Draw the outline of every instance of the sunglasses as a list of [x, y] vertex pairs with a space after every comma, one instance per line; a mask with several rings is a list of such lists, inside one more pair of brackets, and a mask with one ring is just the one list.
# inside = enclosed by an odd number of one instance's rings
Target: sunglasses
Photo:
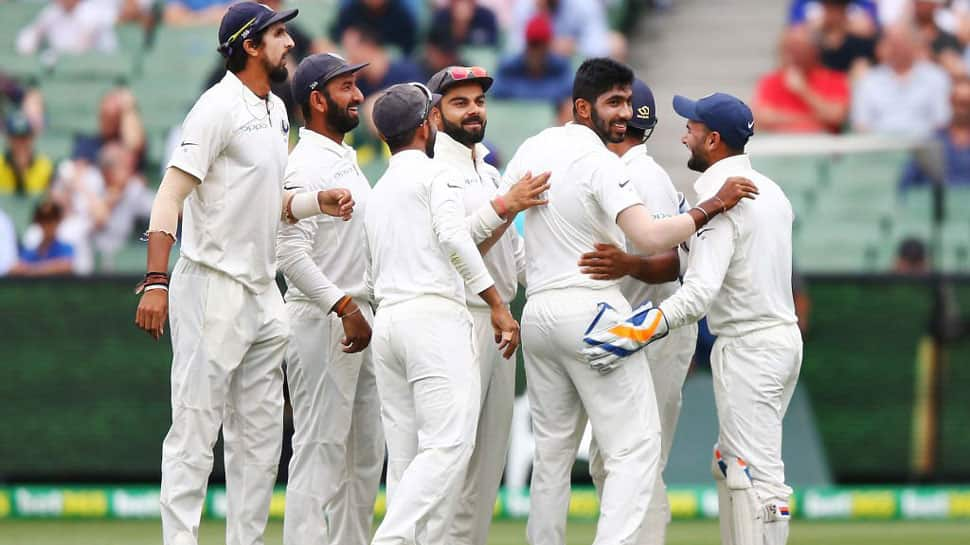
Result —
[[423, 124], [427, 119], [430, 112], [433, 101], [433, 94], [425, 85], [418, 82], [411, 82], [408, 84], [420, 89], [426, 97], [427, 100], [422, 112], [421, 119], [421, 124]]
[[467, 79], [489, 77], [487, 70], [485, 68], [478, 66], [469, 67], [457, 66], [449, 67], [449, 74], [452, 80], [459, 81]]

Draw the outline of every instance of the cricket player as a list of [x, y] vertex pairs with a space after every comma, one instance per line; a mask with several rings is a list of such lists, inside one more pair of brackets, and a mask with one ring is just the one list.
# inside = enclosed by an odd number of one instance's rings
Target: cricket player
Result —
[[[696, 345], [697, 325], [691, 324], [670, 332], [665, 338], [648, 346], [645, 351], [656, 396], [661, 429], [661, 450], [658, 477], [636, 545], [663, 545], [671, 514], [662, 472], [667, 462], [681, 408], [683, 386]], [[655, 100], [652, 92], [643, 81], [635, 79], [632, 88], [632, 114], [623, 142], [607, 144], [626, 164], [632, 185], [654, 217], [658, 219], [676, 215], [686, 210], [683, 196], [676, 191], [668, 174], [647, 152], [646, 142], [657, 123]], [[614, 246], [602, 245], [596, 251], [585, 254], [579, 264], [586, 273], [598, 279], [621, 279], [621, 292], [634, 309], [648, 300], [658, 304], [674, 293], [679, 287], [680, 259], [676, 254], [658, 266], [669, 264], [677, 265], [665, 272], [674, 276], [663, 283], [646, 283], [654, 280], [642, 274], [642, 268], [652, 266], [628, 244], [627, 253]], [[594, 439], [590, 448], [590, 473], [599, 490], [605, 477], [603, 459]]]
[[475, 360], [472, 321], [465, 302], [465, 285], [489, 304], [494, 337], [506, 359], [513, 355], [519, 341], [518, 326], [500, 296], [467, 227], [462, 200], [464, 185], [458, 172], [433, 160], [436, 130], [429, 118], [434, 96], [423, 84], [409, 83], [392, 86], [376, 100], [373, 111], [374, 123], [392, 152], [389, 166], [371, 193], [365, 217], [365, 229], [370, 258], [369, 278], [378, 307], [374, 328], [373, 349], [388, 453], [387, 512], [372, 542], [376, 545], [408, 543], [445, 543], [467, 465], [473, 449], [480, 402], [480, 379]]
[[335, 54], [316, 54], [302, 60], [292, 80], [293, 97], [303, 110], [306, 126], [300, 129], [300, 140], [289, 157], [284, 180], [286, 190], [324, 190], [336, 187], [348, 188], [354, 196], [356, 215], [346, 223], [324, 215], [280, 227], [277, 249], [279, 267], [287, 281], [286, 308], [291, 327], [286, 370], [294, 421], [293, 452], [289, 467], [283, 535], [285, 545], [366, 545], [369, 541], [374, 505], [384, 461], [384, 445], [376, 380], [369, 345], [373, 318], [364, 283], [366, 263], [363, 217], [370, 185], [358, 166], [354, 149], [343, 143], [345, 134], [359, 125], [358, 109], [364, 98], [356, 83], [356, 74], [367, 64], [350, 64]]
[[227, 490], [227, 545], [262, 544], [282, 443], [283, 379], [281, 364], [290, 327], [275, 283], [277, 227], [282, 217], [291, 222], [325, 212], [349, 220], [353, 205], [350, 192], [344, 188], [317, 192], [284, 192], [282, 183], [288, 148], [288, 124], [283, 101], [270, 93], [270, 82], [286, 80], [285, 57], [293, 45], [284, 23], [297, 15], [296, 10], [277, 12], [254, 2], [241, 2], [227, 9], [219, 29], [220, 52], [226, 57], [226, 77], [202, 95], [183, 122], [183, 141], [175, 152], [154, 200], [148, 235], [147, 275], [137, 290], [142, 294], [135, 322], [157, 340], [163, 333], [169, 302], [168, 256], [178, 229], [178, 213], [183, 212], [181, 253], [171, 278], [172, 364], [172, 425], [163, 443], [160, 506], [165, 545], [195, 545], [214, 449], [221, 425], [224, 437]]
[[784, 545], [788, 537], [790, 488], [785, 482], [781, 456], [782, 422], [798, 378], [802, 355], [802, 342], [796, 320], [791, 285], [792, 250], [791, 231], [794, 216], [790, 203], [778, 185], [752, 168], [743, 148], [753, 132], [754, 119], [746, 104], [728, 94], [716, 93], [695, 101], [677, 95], [673, 104], [676, 112], [687, 119], [687, 132], [682, 141], [692, 153], [687, 166], [702, 173], [694, 185], [700, 198], [711, 195], [724, 179], [740, 175], [754, 181], [760, 191], [759, 197], [715, 218], [697, 235], [691, 246], [689, 264], [683, 286], [657, 307], [637, 309], [638, 320], [626, 320], [619, 328], [608, 324], [591, 332], [586, 353], [591, 365], [600, 365], [653, 339], [707, 315], [712, 333], [717, 336], [711, 358], [719, 431], [712, 467], [718, 489], [722, 544], [727, 545]]
[[[474, 450], [469, 465], [448, 543], [459, 545], [486, 545], [496, 497], [505, 465], [509, 445], [515, 385], [515, 359], [505, 361], [494, 343], [489, 306], [466, 285], [465, 299], [472, 318], [476, 355], [481, 384], [481, 404]], [[452, 66], [438, 71], [428, 82], [429, 90], [442, 96], [438, 104], [437, 128], [434, 160], [454, 168], [461, 176], [465, 214], [471, 214], [493, 199], [501, 183], [500, 172], [484, 161], [489, 152], [482, 142], [487, 122], [486, 93], [494, 81], [484, 68]], [[486, 267], [494, 281], [503, 304], [507, 306], [515, 296], [520, 279], [524, 285], [525, 260], [524, 244], [514, 227], [507, 222], [499, 228], [504, 232], [483, 256]]]
[[595, 545], [620, 545], [635, 541], [654, 490], [660, 455], [660, 426], [650, 372], [641, 351], [613, 372], [602, 375], [585, 363], [583, 337], [601, 302], [630, 311], [617, 281], [593, 280], [576, 267], [582, 255], [593, 250], [597, 241], [624, 247], [628, 236], [638, 250], [649, 253], [669, 250], [688, 238], [712, 216], [756, 190], [747, 180], [729, 180], [716, 199], [707, 200], [687, 213], [654, 220], [631, 185], [624, 163], [605, 146], [606, 142], [622, 142], [631, 116], [632, 71], [625, 65], [604, 57], [586, 60], [577, 71], [573, 84], [574, 122], [548, 129], [525, 141], [509, 163], [505, 176], [516, 176], [523, 172], [552, 171], [547, 205], [525, 211], [528, 299], [523, 316], [523, 336], [529, 397], [536, 445], [527, 536], [531, 545], [560, 545], [565, 542], [565, 527], [570, 491], [569, 476], [588, 416], [604, 462], [605, 474]]

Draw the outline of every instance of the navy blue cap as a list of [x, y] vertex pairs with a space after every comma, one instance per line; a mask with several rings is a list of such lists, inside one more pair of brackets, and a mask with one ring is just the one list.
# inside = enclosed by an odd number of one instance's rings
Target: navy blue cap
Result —
[[301, 61], [293, 77], [291, 84], [294, 101], [299, 104], [304, 104], [308, 99], [311, 92], [316, 89], [325, 85], [329, 81], [339, 76], [357, 71], [367, 66], [370, 63], [350, 64], [342, 57], [334, 53], [324, 53], [309, 56]]
[[262, 4], [248, 1], [234, 4], [229, 7], [221, 20], [218, 37], [219, 41], [218, 51], [225, 57], [231, 56], [233, 49], [239, 46], [253, 34], [261, 31], [278, 22], [285, 22], [297, 17], [298, 9], [285, 10], [277, 12]]
[[628, 125], [645, 131], [654, 128], [657, 123], [655, 100], [652, 92], [648, 86], [640, 79], [635, 79], [632, 88], [632, 103], [633, 115]]
[[33, 129], [27, 117], [19, 111], [15, 111], [8, 115], [5, 121], [5, 127], [7, 135], [12, 137], [25, 136], [33, 135]]
[[742, 101], [734, 96], [723, 93], [715, 93], [695, 101], [679, 95], [675, 96], [673, 100], [673, 107], [676, 113], [687, 119], [702, 122], [711, 130], [719, 133], [722, 140], [735, 149], [741, 149], [754, 133], [754, 122], [753, 115], [749, 107]]
[[423, 84], [415, 82], [392, 85], [378, 97], [373, 108], [372, 118], [380, 134], [385, 138], [397, 136], [421, 125], [427, 119], [431, 108], [436, 100], [440, 100], [441, 95], [433, 93]]

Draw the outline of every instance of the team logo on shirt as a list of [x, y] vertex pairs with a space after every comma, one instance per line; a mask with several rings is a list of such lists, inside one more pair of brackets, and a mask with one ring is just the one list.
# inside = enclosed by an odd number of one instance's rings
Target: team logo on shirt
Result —
[[619, 187], [623, 188], [624, 187], [630, 182], [630, 179], [628, 179], [623, 182], [619, 184]]

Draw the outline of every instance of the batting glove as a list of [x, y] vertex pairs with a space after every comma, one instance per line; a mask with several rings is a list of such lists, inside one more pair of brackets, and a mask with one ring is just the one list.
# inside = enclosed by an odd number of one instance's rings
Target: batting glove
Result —
[[602, 374], [608, 374], [625, 361], [624, 358], [642, 349], [650, 343], [667, 335], [669, 328], [665, 317], [660, 309], [655, 307], [648, 301], [632, 311], [630, 315], [625, 317], [616, 312], [614, 308], [606, 303], [600, 303], [598, 312], [584, 334], [584, 342], [589, 346], [582, 351], [591, 368]]

